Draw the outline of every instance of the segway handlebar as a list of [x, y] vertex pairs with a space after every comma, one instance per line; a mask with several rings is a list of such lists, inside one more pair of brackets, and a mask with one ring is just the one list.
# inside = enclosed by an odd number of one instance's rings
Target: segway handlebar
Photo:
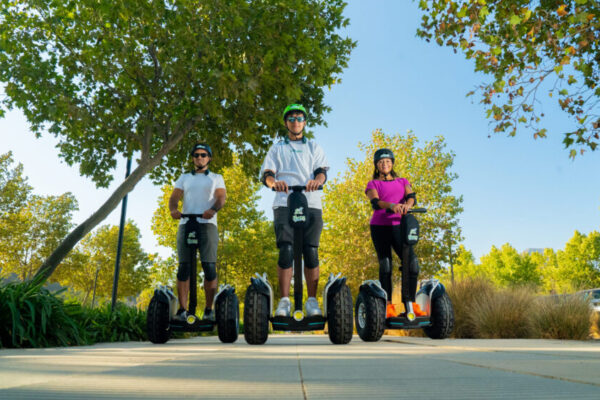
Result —
[[[427, 211], [427, 209], [425, 208], [412, 208], [406, 213], [426, 213]], [[388, 208], [386, 211], [388, 213], [393, 213], [393, 211], [392, 210]]]
[[[301, 191], [306, 190], [306, 185], [291, 185], [293, 186], [288, 186], [288, 189], [292, 191]], [[323, 190], [323, 185], [321, 185], [316, 189], [319, 190]], [[270, 188], [273, 190], [271, 191], [276, 191], [275, 188]]]
[[183, 214], [182, 212], [181, 217], [182, 218], [192, 218], [197, 217], [202, 218], [203, 214]]

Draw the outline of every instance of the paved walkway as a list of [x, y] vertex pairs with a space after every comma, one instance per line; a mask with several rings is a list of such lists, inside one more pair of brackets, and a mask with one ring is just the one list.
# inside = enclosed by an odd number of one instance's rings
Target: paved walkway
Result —
[[263, 346], [248, 346], [242, 338], [232, 345], [223, 345], [214, 337], [173, 340], [164, 345], [134, 342], [67, 348], [8, 350], [0, 350], [0, 399], [175, 399], [192, 398], [289, 399], [471, 399], [600, 399], [600, 342], [585, 342], [542, 340], [453, 340], [435, 341], [427, 339], [386, 336], [379, 343], [363, 343], [356, 335], [348, 346], [331, 345], [327, 336], [305, 334], [301, 335], [272, 335]]

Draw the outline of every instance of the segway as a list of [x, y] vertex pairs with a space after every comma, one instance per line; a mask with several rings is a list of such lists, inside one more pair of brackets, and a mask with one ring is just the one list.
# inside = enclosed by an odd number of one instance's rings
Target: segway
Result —
[[[420, 282], [420, 288], [416, 295], [415, 301], [426, 315], [416, 316], [411, 303], [409, 302], [406, 310], [398, 316], [386, 318], [386, 312], [387, 294], [378, 280], [366, 280], [360, 287], [355, 308], [355, 321], [358, 334], [363, 341], [372, 342], [380, 340], [385, 329], [423, 329], [428, 338], [437, 339], [444, 339], [450, 335], [454, 326], [454, 314], [452, 304], [443, 284], [435, 279]], [[419, 229], [417, 219], [412, 217], [411, 222], [406, 230], [404, 240], [413, 246], [418, 240]], [[417, 213], [424, 213], [428, 210], [423, 208], [410, 209], [408, 214]], [[407, 259], [402, 265], [407, 265]]]
[[346, 278], [339, 273], [335, 276], [331, 273], [323, 290], [323, 316], [305, 316], [303, 312], [303, 266], [302, 261], [303, 231], [310, 223], [308, 216], [308, 205], [306, 197], [302, 192], [307, 186], [292, 186], [288, 188], [292, 191], [288, 197], [289, 220], [294, 230], [293, 239], [294, 267], [294, 310], [291, 316], [273, 316], [273, 309], [274, 296], [272, 286], [267, 280], [266, 273], [261, 276], [256, 272], [256, 277], [252, 277], [245, 296], [244, 313], [244, 337], [248, 344], [264, 344], [268, 337], [270, 321], [274, 331], [300, 331], [323, 330], [327, 321], [329, 338], [333, 344], [346, 344], [350, 342], [353, 333], [352, 298], [350, 290], [346, 283]]
[[164, 343], [168, 341], [172, 332], [197, 332], [212, 331], [217, 325], [218, 337], [224, 343], [232, 343], [237, 340], [239, 329], [239, 303], [234, 287], [228, 284], [220, 285], [218, 292], [214, 298], [215, 320], [199, 319], [195, 314], [197, 303], [197, 253], [199, 236], [196, 229], [199, 224], [195, 217], [202, 217], [202, 214], [182, 214], [182, 218], [187, 217], [185, 236], [186, 243], [191, 253], [191, 263], [189, 301], [189, 306], [186, 319], [182, 321], [174, 318], [176, 314], [178, 301], [171, 288], [163, 285], [156, 289], [148, 307], [147, 316], [147, 331], [148, 337], [152, 343]]

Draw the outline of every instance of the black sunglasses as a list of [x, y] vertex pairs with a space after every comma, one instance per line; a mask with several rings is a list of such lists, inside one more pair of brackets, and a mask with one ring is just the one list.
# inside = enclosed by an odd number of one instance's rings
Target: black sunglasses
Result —
[[193, 156], [195, 158], [201, 157], [204, 158], [208, 157], [210, 155], [207, 153], [194, 153]]
[[292, 123], [296, 121], [300, 122], [304, 122], [305, 121], [305, 117], [301, 116], [297, 116], [299, 117], [289, 117], [288, 116], [287, 121], [292, 122]]

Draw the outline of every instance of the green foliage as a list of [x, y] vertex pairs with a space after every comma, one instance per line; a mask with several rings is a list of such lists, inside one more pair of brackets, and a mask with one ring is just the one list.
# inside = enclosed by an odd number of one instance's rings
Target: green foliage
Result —
[[[323, 104], [323, 87], [333, 85], [347, 63], [354, 42], [335, 33], [349, 22], [342, 14], [345, 5], [341, 0], [283, 2], [276, 0], [253, 2], [234, 0], [199, 1], [195, 0], [136, 2], [129, 1], [85, 0], [74, 2], [41, 2], [1, 0], [0, 39], [0, 81], [6, 84], [6, 97], [1, 103], [5, 108], [22, 108], [36, 135], [42, 134], [46, 128], [60, 139], [61, 155], [69, 165], [79, 164], [81, 174], [90, 177], [100, 186], [106, 186], [111, 181], [117, 155], [131, 157], [135, 151], [140, 151], [140, 165], [155, 157], [162, 166], [151, 173], [155, 181], [164, 182], [181, 169], [192, 142], [200, 138], [211, 143], [218, 166], [231, 164], [233, 150], [243, 154], [243, 163], [248, 171], [255, 170], [276, 133], [282, 127], [280, 113], [290, 100], [300, 100], [310, 111], [311, 119], [317, 124], [323, 123], [322, 116], [329, 108]], [[173, 147], [177, 151], [166, 156]]]
[[63, 294], [64, 289], [58, 292], [50, 292], [42, 286], [40, 279], [21, 283], [0, 283], [0, 347], [38, 347], [67, 346], [119, 341], [146, 340], [145, 327], [146, 317], [145, 312], [119, 303], [113, 312], [109, 303], [100, 308], [93, 309], [83, 307], [76, 301], [72, 299], [65, 300]]
[[592, 311], [588, 301], [578, 296], [566, 296], [548, 296], [538, 298], [535, 304], [536, 310], [532, 315], [532, 329], [534, 337], [563, 340], [567, 339], [574, 340], [584, 340], [588, 338], [590, 334], [590, 322], [592, 318]]
[[82, 331], [82, 335], [87, 343], [109, 342], [132, 341], [142, 341], [147, 340], [146, 331], [146, 312], [137, 308], [127, 306], [121, 303], [117, 303], [114, 311], [111, 310], [111, 304], [107, 301], [102, 307], [96, 308], [83, 308], [81, 313], [78, 317], [78, 322]]
[[[93, 288], [97, 272], [96, 293], [96, 298], [110, 297], [112, 290], [116, 257], [116, 251], [119, 227], [115, 226], [105, 225], [87, 236], [83, 240], [64, 262], [62, 268], [51, 278], [63, 285], [71, 287], [84, 295], [82, 304], [91, 304]], [[143, 251], [140, 241], [141, 234], [139, 229], [132, 220], [126, 222], [123, 234], [118, 291], [119, 298], [124, 298], [128, 296], [136, 296], [147, 284], [148, 268], [151, 262], [149, 256]]]
[[532, 260], [530, 255], [526, 253], [520, 254], [509, 244], [505, 244], [499, 249], [493, 246], [490, 253], [481, 257], [481, 269], [489, 274], [495, 284], [502, 287], [522, 285], [538, 286], [541, 281], [540, 271]]
[[24, 283], [14, 283], [3, 284], [0, 280], [0, 347], [40, 347], [78, 345], [84, 343], [79, 327], [72, 315], [77, 310], [77, 306], [72, 304], [65, 305], [60, 297], [42, 287], [41, 282], [32, 280]]
[[14, 273], [22, 279], [29, 279], [37, 269], [40, 263], [45, 259], [67, 234], [72, 225], [71, 220], [73, 211], [77, 210], [77, 202], [70, 192], [57, 196], [40, 196], [32, 193], [32, 189], [27, 183], [27, 178], [23, 176], [23, 166], [19, 164], [13, 168], [11, 152], [0, 156], [0, 268], [3, 274]]
[[564, 133], [563, 144], [571, 149], [570, 156], [575, 157], [577, 147], [583, 153], [585, 149], [595, 150], [600, 142], [600, 116], [597, 109], [600, 92], [597, 83], [600, 77], [600, 37], [596, 34], [600, 29], [600, 6], [597, 0], [582, 1], [576, 0], [530, 2], [519, 0], [419, 0], [419, 6], [424, 12], [418, 35], [428, 41], [434, 40], [437, 44], [463, 52], [466, 58], [474, 61], [476, 71], [489, 75], [492, 79], [490, 83], [482, 84], [479, 88], [482, 103], [487, 107], [487, 117], [491, 119], [495, 132], [505, 132], [514, 137], [519, 126], [532, 129], [536, 138], [546, 136], [547, 132], [540, 124], [544, 114], [539, 108], [540, 96], [547, 90], [548, 96], [556, 98], [559, 106], [574, 122], [574, 129]]
[[[400, 176], [408, 178], [418, 198], [419, 206], [428, 207], [428, 213], [418, 216], [421, 230], [419, 244], [415, 247], [421, 268], [421, 277], [427, 277], [440, 272], [450, 261], [450, 250], [462, 237], [457, 217], [461, 210], [462, 197], [453, 195], [451, 185], [457, 176], [451, 170], [454, 154], [446, 151], [444, 140], [440, 137], [419, 148], [417, 138], [414, 134], [389, 136], [379, 130], [375, 130], [370, 143], [358, 145], [365, 155], [363, 160], [346, 159], [347, 169], [341, 176], [329, 181], [324, 189], [323, 210], [325, 225], [321, 240], [320, 257], [323, 274], [342, 272], [348, 278], [350, 287], [357, 288], [363, 280], [376, 278], [378, 274], [378, 263], [370, 235], [369, 222], [373, 210], [365, 194], [366, 185], [372, 178], [373, 168], [373, 154], [377, 148], [388, 148], [393, 151], [396, 159], [394, 169]], [[399, 274], [395, 274], [394, 279], [399, 280]]]
[[[480, 263], [476, 263], [470, 251], [461, 246], [453, 265], [455, 279], [463, 279], [469, 277], [480, 277], [489, 280], [499, 287], [507, 287], [519, 285], [534, 286], [546, 293], [572, 293], [578, 290], [587, 289], [600, 286], [600, 233], [592, 231], [587, 236], [576, 231], [563, 250], [544, 249], [543, 253], [517, 253], [515, 249], [507, 243], [499, 249], [493, 246], [489, 253], [481, 257]], [[449, 281], [449, 274], [447, 270], [439, 276], [445, 281]]]

